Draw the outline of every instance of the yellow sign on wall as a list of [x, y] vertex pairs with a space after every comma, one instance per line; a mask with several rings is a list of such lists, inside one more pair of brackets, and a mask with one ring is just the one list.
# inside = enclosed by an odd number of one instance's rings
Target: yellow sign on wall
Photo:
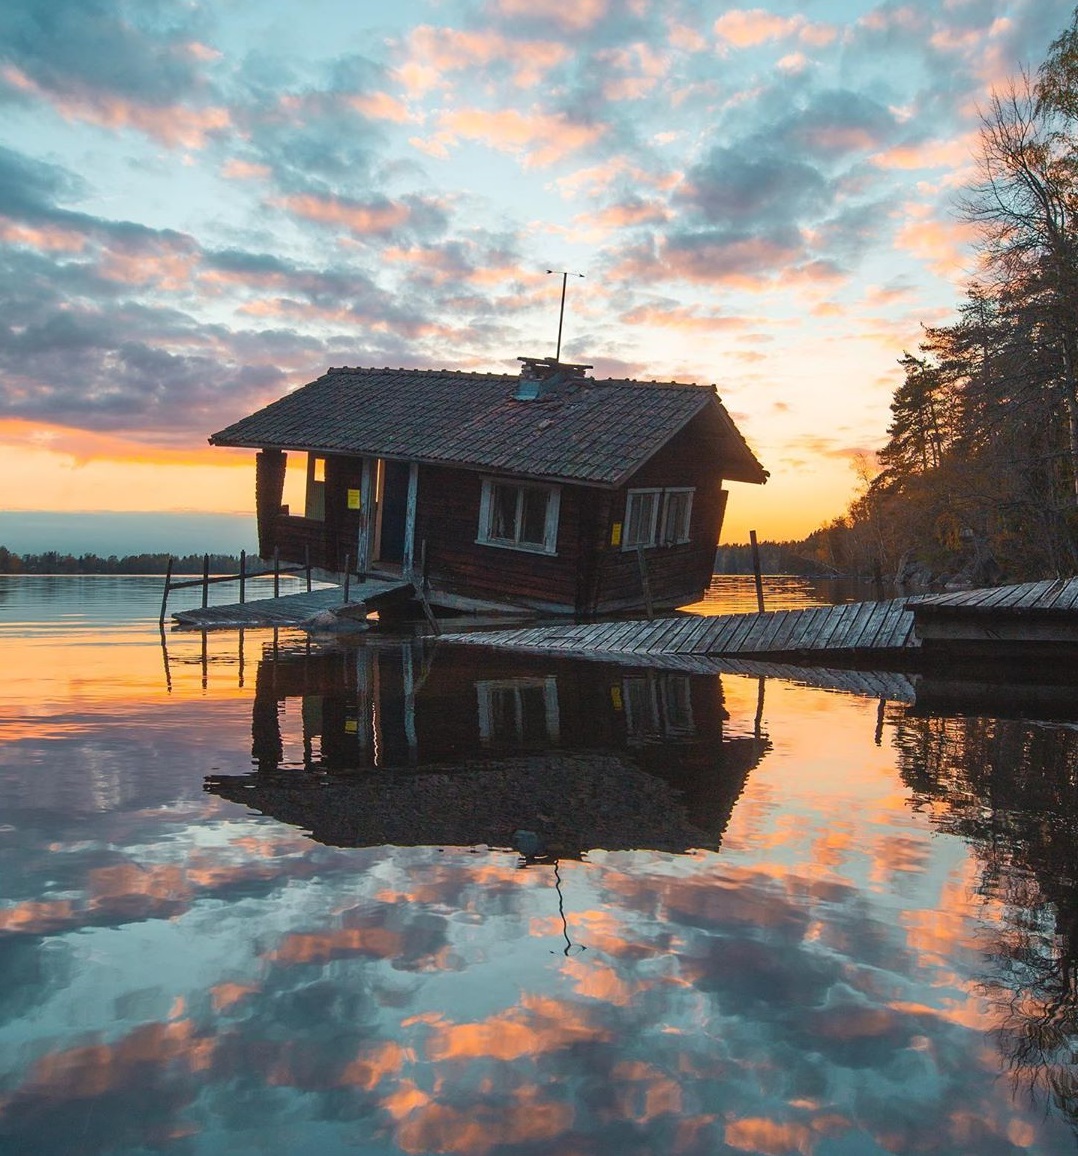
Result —
[[612, 526], [611, 543], [612, 546], [620, 546], [622, 539], [622, 523], [616, 522]]
[[361, 493], [360, 489], [350, 489], [347, 490], [347, 508], [351, 510], [361, 510]]

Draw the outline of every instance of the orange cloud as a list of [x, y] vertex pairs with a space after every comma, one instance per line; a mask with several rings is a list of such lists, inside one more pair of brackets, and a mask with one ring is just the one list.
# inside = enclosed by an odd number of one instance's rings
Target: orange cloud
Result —
[[349, 1086], [372, 1090], [386, 1077], [399, 1074], [405, 1062], [415, 1062], [415, 1056], [411, 1049], [405, 1048], [390, 1039], [381, 1044], [365, 1049], [350, 1062], [341, 1073], [337, 1081], [340, 1086]]
[[285, 964], [306, 963], [323, 963], [337, 959], [360, 957], [381, 958], [394, 958], [402, 954], [404, 943], [400, 933], [381, 927], [343, 928], [332, 931], [315, 933], [293, 933], [284, 937], [277, 949], [269, 953], [268, 959]]
[[497, 1108], [464, 1111], [430, 1101], [418, 1105], [397, 1128], [394, 1136], [399, 1148], [408, 1153], [460, 1153], [469, 1156], [483, 1156], [496, 1147], [547, 1144], [570, 1128], [574, 1117], [570, 1105], [541, 1100], [535, 1090], [523, 1089], [510, 1101]]
[[552, 1052], [578, 1043], [604, 1041], [609, 1038], [609, 1031], [590, 1022], [584, 1010], [546, 997], [523, 995], [519, 1006], [480, 1022], [455, 1024], [442, 1022], [434, 1025], [427, 1043], [427, 1055], [432, 1061], [482, 1057], [508, 1061], [524, 1056]]
[[912, 204], [906, 206], [907, 222], [896, 234], [896, 245], [923, 262], [939, 276], [948, 279], [967, 278], [975, 262], [971, 250], [977, 235], [976, 227], [971, 223], [950, 219], [933, 218], [931, 206]]
[[813, 1132], [806, 1124], [782, 1123], [760, 1117], [751, 1117], [726, 1123], [724, 1139], [728, 1145], [741, 1150], [766, 1154], [770, 1156], [786, 1156], [793, 1151], [809, 1156], [814, 1148]]

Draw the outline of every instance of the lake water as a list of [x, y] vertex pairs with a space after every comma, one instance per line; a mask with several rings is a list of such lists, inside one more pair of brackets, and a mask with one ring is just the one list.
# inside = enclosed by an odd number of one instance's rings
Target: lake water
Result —
[[[1078, 1150], [1078, 890], [1078, 733], [1066, 693], [1027, 695], [1041, 719], [1011, 718], [1009, 706], [961, 710], [951, 686], [874, 699], [804, 685], [811, 677], [696, 676], [475, 650], [370, 632], [357, 646], [317, 645], [293, 631], [158, 634], [160, 578], [0, 578], [0, 1152], [25, 1154], [432, 1153], [604, 1156], [691, 1154], [1063, 1153]], [[768, 608], [845, 595], [793, 579], [767, 583]], [[752, 578], [719, 582], [705, 612], [755, 607]]]

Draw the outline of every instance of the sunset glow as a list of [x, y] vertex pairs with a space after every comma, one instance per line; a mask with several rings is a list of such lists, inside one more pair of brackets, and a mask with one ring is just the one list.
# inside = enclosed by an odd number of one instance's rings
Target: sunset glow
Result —
[[982, 4], [829, 2], [806, 17], [781, 6], [701, 8], [691, 3], [493, 1], [480, 6], [412, 0], [393, 6], [283, 0], [255, 9], [168, 0], [146, 11], [106, 0], [92, 23], [66, 2], [38, 21], [39, 0], [13, 0], [0, 22], [0, 95], [5, 101], [5, 138], [0, 150], [0, 275], [5, 306], [0, 324], [0, 482], [5, 510], [251, 512], [252, 459], [207, 451], [206, 436], [337, 364], [516, 371], [516, 356], [554, 353], [560, 288], [546, 269], [582, 271], [567, 300], [563, 356], [605, 375], [714, 384], [771, 477], [765, 488], [733, 486], [723, 541], [801, 536], [844, 510], [858, 482], [853, 468], [884, 443], [900, 356], [917, 345], [922, 325], [949, 321], [975, 264], [972, 232], [955, 217], [955, 195], [974, 172], [979, 112], [995, 87], [1037, 63], [1070, 14], [1070, 0], [990, 0]]

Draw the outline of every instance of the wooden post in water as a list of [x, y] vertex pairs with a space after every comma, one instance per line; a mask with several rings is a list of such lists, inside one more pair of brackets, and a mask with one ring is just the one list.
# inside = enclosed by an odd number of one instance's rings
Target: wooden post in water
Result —
[[204, 554], [203, 567], [202, 594], [202, 608], [206, 608], [208, 604], [209, 568], [209, 554]]
[[274, 598], [279, 597], [280, 573], [280, 554], [279, 547], [275, 546], [273, 559], [274, 561]]
[[170, 553], [167, 558], [165, 581], [160, 614], [159, 623], [163, 629], [166, 612], [167, 602], [170, 589], [173, 559]]
[[345, 557], [343, 597], [344, 603], [347, 604], [349, 600], [350, 580], [350, 573], [351, 555], [346, 553]]
[[312, 589], [311, 564], [310, 561], [310, 547], [308, 542], [304, 549], [306, 580], [306, 589], [309, 594]]
[[647, 619], [651, 621], [654, 617], [654, 610], [651, 593], [646, 559], [642, 547], [638, 546], [636, 550], [637, 559], [641, 582], [641, 586]]
[[241, 605], [245, 603], [245, 588], [246, 576], [245, 572], [246, 554], [245, 550], [241, 550], [240, 559], [239, 588], [239, 602]]
[[755, 529], [749, 531], [758, 610], [759, 614], [764, 612], [764, 602], [760, 559], [756, 533]]

